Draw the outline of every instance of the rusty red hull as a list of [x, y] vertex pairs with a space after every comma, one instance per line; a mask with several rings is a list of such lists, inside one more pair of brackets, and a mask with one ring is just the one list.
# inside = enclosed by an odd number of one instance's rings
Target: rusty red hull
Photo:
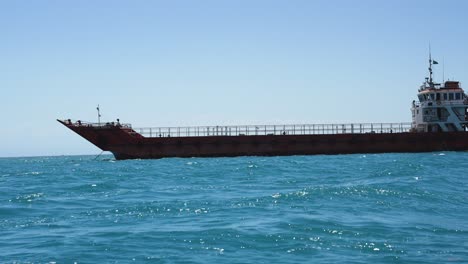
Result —
[[242, 136], [214, 136], [192, 137], [154, 137], [146, 138], [135, 132], [130, 128], [124, 128], [116, 126], [99, 127], [76, 126], [60, 122], [104, 151], [111, 151], [116, 159], [151, 159], [169, 157], [214, 157], [245, 156], [274, 156], [297, 155], [328, 154], [373, 153], [402, 152], [462, 151], [468, 149], [468, 132], [426, 133], [385, 133], [351, 134], [305, 135], [276, 135]]

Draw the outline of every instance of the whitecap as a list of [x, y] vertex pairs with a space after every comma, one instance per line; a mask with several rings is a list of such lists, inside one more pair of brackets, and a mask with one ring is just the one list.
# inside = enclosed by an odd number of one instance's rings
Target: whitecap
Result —
[[281, 194], [277, 193], [274, 194], [270, 197], [277, 199], [275, 198], [280, 198], [281, 196]]
[[305, 196], [309, 194], [307, 191], [299, 191], [295, 194], [297, 194], [297, 196]]

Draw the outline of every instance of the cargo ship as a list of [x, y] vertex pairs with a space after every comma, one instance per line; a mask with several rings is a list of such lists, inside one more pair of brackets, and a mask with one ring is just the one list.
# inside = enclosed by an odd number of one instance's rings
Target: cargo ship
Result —
[[429, 57], [429, 75], [418, 90], [417, 99], [411, 103], [412, 122], [402, 123], [321, 124], [273, 125], [215, 126], [134, 128], [129, 124], [120, 123], [118, 119], [112, 122], [101, 122], [98, 106], [98, 123], [67, 119], [56, 120], [104, 151], [110, 151], [117, 160], [128, 159], [154, 159], [168, 157], [221, 157], [244, 156], [275, 156], [325, 154], [377, 153], [408, 152], [459, 151], [468, 150], [468, 98], [458, 81], [448, 81], [437, 83], [433, 81], [432, 65], [438, 63]]

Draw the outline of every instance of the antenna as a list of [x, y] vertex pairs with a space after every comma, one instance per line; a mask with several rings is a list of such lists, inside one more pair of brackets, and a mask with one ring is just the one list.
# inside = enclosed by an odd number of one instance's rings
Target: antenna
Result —
[[97, 107], [96, 110], [97, 108], [98, 118], [98, 124], [100, 127], [100, 116], [101, 118], [99, 103]]
[[433, 83], [432, 74], [432, 66], [431, 51], [431, 46], [429, 42], [429, 70], [430, 76], [429, 83], [431, 84]]
[[444, 56], [443, 59], [443, 83], [445, 83], [445, 67]]

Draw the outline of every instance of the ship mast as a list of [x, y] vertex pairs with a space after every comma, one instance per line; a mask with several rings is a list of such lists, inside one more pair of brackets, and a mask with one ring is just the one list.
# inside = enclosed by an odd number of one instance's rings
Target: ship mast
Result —
[[433, 84], [433, 80], [432, 75], [433, 74], [432, 70], [432, 66], [431, 51], [431, 47], [429, 43], [429, 72], [430, 74], [429, 83], [432, 88]]
[[429, 43], [429, 71], [430, 75], [429, 80], [429, 87], [434, 88], [435, 85], [433, 81], [433, 76], [432, 65], [440, 64], [435, 60], [432, 60], [431, 53], [431, 47]]
[[99, 127], [100, 125], [100, 116], [101, 118], [99, 103], [97, 107], [96, 110], [97, 108], [98, 122]]

